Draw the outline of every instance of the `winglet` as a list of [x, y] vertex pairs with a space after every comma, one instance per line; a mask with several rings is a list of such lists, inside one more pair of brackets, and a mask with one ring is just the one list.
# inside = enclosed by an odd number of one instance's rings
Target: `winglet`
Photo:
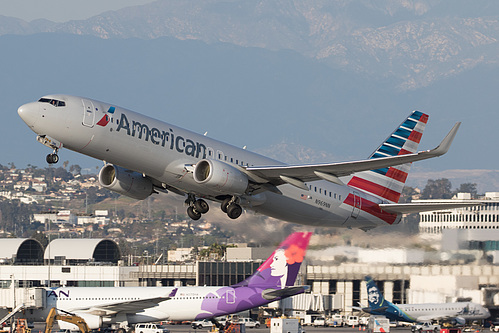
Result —
[[461, 124], [461, 122], [457, 122], [442, 141], [437, 147], [432, 150], [428, 151], [432, 156], [439, 156], [443, 155], [448, 152], [453, 141]]

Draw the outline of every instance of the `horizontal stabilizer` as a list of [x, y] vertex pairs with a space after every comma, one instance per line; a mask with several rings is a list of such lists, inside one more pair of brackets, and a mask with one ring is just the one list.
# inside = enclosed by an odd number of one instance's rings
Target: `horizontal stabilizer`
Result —
[[352, 306], [351, 308], [356, 310], [371, 314], [380, 314], [382, 315], [388, 308], [388, 306], [384, 306], [379, 308], [374, 309], [370, 307], [356, 307]]
[[296, 286], [292, 287], [288, 287], [283, 289], [269, 289], [265, 290], [261, 293], [263, 298], [268, 300], [272, 300], [276, 298], [280, 298], [287, 297], [295, 295], [302, 293], [310, 288], [309, 286]]
[[421, 212], [442, 210], [460, 208], [467, 207], [480, 206], [485, 203], [475, 201], [473, 202], [438, 202], [422, 203], [416, 202], [410, 203], [396, 204], [379, 204], [379, 207], [384, 211], [394, 214], [408, 214]]

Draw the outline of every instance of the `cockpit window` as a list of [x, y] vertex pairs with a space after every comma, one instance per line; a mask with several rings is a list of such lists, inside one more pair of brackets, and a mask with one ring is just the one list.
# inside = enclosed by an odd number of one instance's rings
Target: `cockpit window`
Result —
[[40, 98], [38, 102], [47, 103], [51, 104], [56, 107], [62, 107], [66, 106], [65, 102], [60, 100], [44, 98]]

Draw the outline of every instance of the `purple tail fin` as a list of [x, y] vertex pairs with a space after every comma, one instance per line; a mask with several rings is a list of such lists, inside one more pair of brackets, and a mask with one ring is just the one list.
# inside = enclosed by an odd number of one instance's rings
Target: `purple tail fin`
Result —
[[242, 282], [234, 286], [264, 287], [269, 288], [280, 289], [294, 285], [302, 262], [304, 258], [312, 233], [308, 232], [295, 232], [286, 238], [272, 254], [257, 270], [254, 274]]

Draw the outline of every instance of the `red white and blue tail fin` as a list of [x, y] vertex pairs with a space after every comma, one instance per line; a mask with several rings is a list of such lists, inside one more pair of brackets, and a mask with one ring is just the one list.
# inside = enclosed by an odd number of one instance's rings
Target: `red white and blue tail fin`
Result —
[[[410, 171], [411, 163], [391, 167], [356, 173], [349, 182], [348, 185], [378, 197], [385, 201], [396, 204], [399, 200], [409, 172]], [[426, 124], [428, 120], [428, 115], [415, 110], [376, 150], [369, 158], [373, 159], [382, 157], [393, 156], [416, 153]]]

